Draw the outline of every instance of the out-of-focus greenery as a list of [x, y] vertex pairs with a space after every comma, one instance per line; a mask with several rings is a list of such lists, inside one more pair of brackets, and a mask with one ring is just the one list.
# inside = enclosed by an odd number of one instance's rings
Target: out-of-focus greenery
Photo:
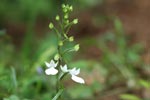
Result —
[[[59, 11], [60, 4], [65, 1], [47, 0], [1, 0], [0, 5], [0, 26], [4, 24], [5, 21], [11, 21], [14, 23], [25, 23], [27, 27], [23, 41], [21, 45], [21, 49], [17, 49], [17, 47], [12, 43], [12, 39], [4, 30], [0, 31], [0, 99], [5, 100], [49, 100], [55, 94], [54, 87], [55, 82], [55, 78], [45, 75], [44, 72], [45, 67], [44, 62], [50, 60], [54, 55], [56, 51], [56, 46], [57, 42], [56, 35], [52, 32], [42, 33], [46, 35], [41, 38], [37, 37], [34, 28], [36, 22], [37, 16], [47, 16], [51, 18], [53, 16]], [[91, 46], [95, 46], [101, 51], [95, 51], [103, 53], [101, 57], [94, 59], [80, 59], [80, 55], [81, 57], [84, 52], [82, 52], [82, 45], [81, 46], [81, 51], [76, 58], [75, 62], [70, 62], [74, 59], [74, 55], [66, 55], [66, 59], [68, 60], [70, 66], [75, 67], [80, 67], [84, 73], [83, 75], [87, 85], [83, 86], [79, 85], [74, 85], [68, 80], [63, 80], [66, 85], [67, 91], [63, 95], [64, 100], [95, 100], [99, 97], [103, 96], [105, 91], [110, 88], [116, 84], [123, 84], [126, 89], [133, 89], [137, 87], [137, 83], [138, 81], [145, 88], [149, 88], [149, 83], [138, 79], [141, 79], [139, 74], [136, 68], [140, 66], [143, 67], [144, 65], [141, 59], [140, 54], [142, 50], [142, 46], [138, 43], [137, 44], [129, 45], [128, 37], [124, 33], [123, 27], [119, 19], [114, 18], [114, 26], [113, 30], [106, 33], [102, 36], [94, 37], [95, 38], [89, 37], [85, 37], [80, 40], [81, 44], [84, 44], [83, 47], [87, 49]], [[80, 0], [80, 6], [91, 6], [103, 1], [105, 0]], [[136, 100], [140, 99], [133, 95], [126, 94], [121, 96], [122, 99], [133, 98]], [[72, 45], [71, 43], [66, 46]], [[96, 74], [98, 76], [93, 76]]]
[[[94, 93], [98, 94], [100, 97], [103, 96], [103, 91], [115, 85], [116, 84], [121, 85], [119, 84], [124, 84], [126, 88], [127, 89], [122, 89], [119, 91], [127, 91], [132, 89], [138, 87], [139, 84], [137, 84], [139, 81], [140, 77], [140, 73], [137, 72], [137, 67], [139, 66], [142, 68], [144, 65], [142, 61], [140, 56], [143, 49], [142, 45], [139, 43], [131, 45], [129, 45], [129, 41], [130, 42], [127, 36], [125, 35], [124, 30], [122, 24], [118, 18], [114, 18], [114, 27], [112, 31], [110, 31], [102, 36], [96, 38], [94, 37], [88, 37], [82, 40], [81, 41], [82, 44], [86, 45], [86, 50], [89, 47], [94, 45], [94, 46], [98, 47], [102, 55], [99, 59], [97, 58], [94, 60], [80, 60], [75, 63], [73, 63], [73, 65], [82, 67], [83, 68], [88, 71], [88, 75], [90, 74], [94, 74], [91, 72], [96, 71], [93, 73], [98, 73], [99, 77], [96, 81], [95, 79], [97, 78], [92, 79], [95, 80], [90, 84], [92, 85], [88, 86], [90, 88], [83, 87], [83, 91], [84, 90], [86, 90], [86, 94], [87, 98], [90, 97], [97, 99], [94, 97]], [[73, 90], [79, 91], [82, 87], [78, 88], [76, 88]], [[80, 95], [79, 92], [77, 92], [79, 98]], [[114, 91], [118, 91], [117, 89], [115, 90], [114, 88]], [[75, 93], [71, 93], [74, 95], [75, 95]], [[83, 96], [82, 94], [81, 98]], [[99, 51], [94, 51], [97, 52]]]

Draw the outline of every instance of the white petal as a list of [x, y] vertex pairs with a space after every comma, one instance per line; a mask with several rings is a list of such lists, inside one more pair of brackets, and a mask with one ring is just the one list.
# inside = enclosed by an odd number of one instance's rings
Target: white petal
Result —
[[55, 64], [54, 60], [50, 60], [52, 61], [50, 63], [51, 67], [56, 67], [58, 63], [57, 61]]
[[77, 69], [76, 68], [72, 68], [74, 69], [69, 70], [70, 74], [73, 75], [78, 75], [80, 73], [80, 69], [75, 70]]
[[57, 67], [54, 65], [56, 65], [54, 61], [52, 59], [50, 62], [50, 66], [53, 67]]
[[80, 68], [76, 70], [75, 75], [78, 75], [80, 72]]
[[52, 67], [53, 68], [49, 68], [45, 70], [45, 73], [48, 75], [56, 75], [58, 72], [58, 70]]
[[67, 65], [63, 65], [65, 66], [60, 66], [62, 71], [65, 73], [68, 72]]
[[85, 83], [84, 79], [81, 78], [77, 76], [73, 75], [72, 75], [71, 79], [76, 82], [79, 83], [84, 84]]
[[45, 62], [46, 66], [49, 67], [57, 67], [58, 62], [55, 63], [52, 59], [50, 62], [50, 63]]
[[46, 62], [45, 63], [47, 67], [50, 67], [50, 64]]

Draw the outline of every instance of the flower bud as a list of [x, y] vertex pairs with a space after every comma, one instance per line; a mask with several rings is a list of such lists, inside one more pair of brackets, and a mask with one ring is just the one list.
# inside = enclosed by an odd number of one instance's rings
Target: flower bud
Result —
[[78, 43], [77, 45], [74, 46], [75, 51], [78, 51], [80, 47]]
[[70, 11], [73, 11], [73, 6], [71, 6], [69, 7]]
[[65, 8], [66, 7], [65, 4], [62, 4], [62, 8]]
[[59, 54], [56, 54], [54, 57], [55, 60], [59, 60]]
[[69, 9], [69, 5], [67, 3], [66, 8]]
[[68, 19], [69, 16], [67, 15], [69, 14], [65, 14], [64, 17], [66, 19]]
[[68, 10], [65, 8], [63, 8], [63, 12], [66, 13]]
[[70, 37], [69, 38], [70, 43], [71, 42], [74, 41], [74, 37], [72, 36]]
[[63, 42], [61, 41], [59, 41], [59, 46], [63, 46]]
[[79, 23], [78, 22], [78, 19], [74, 19], [73, 22], [75, 24]]
[[50, 23], [49, 26], [50, 29], [53, 29], [54, 26], [53, 23]]
[[60, 20], [60, 18], [58, 14], [55, 19], [58, 21]]

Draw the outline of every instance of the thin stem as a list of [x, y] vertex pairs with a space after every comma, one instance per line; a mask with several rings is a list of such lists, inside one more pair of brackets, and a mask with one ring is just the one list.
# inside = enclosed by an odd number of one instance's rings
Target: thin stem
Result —
[[58, 30], [54, 27], [54, 29], [59, 39], [61, 36], [59, 35], [61, 35]]

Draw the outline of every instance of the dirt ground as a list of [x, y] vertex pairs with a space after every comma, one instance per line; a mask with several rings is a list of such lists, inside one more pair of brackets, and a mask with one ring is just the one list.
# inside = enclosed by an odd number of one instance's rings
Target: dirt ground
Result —
[[110, 25], [107, 24], [107, 25], [101, 28], [95, 27], [93, 24], [92, 19], [93, 15], [99, 14], [103, 14], [107, 16], [117, 16], [122, 21], [125, 33], [133, 37], [134, 40], [132, 41], [136, 42], [140, 42], [144, 45], [145, 51], [143, 55], [144, 61], [148, 64], [149, 64], [150, 58], [150, 43], [149, 45], [150, 39], [150, 10], [149, 12], [150, 6], [150, 1], [148, 0], [105, 0], [104, 4], [102, 5], [100, 4], [94, 7], [89, 10], [82, 12], [80, 12], [79, 17], [80, 22], [79, 25], [81, 27], [77, 27], [80, 29], [75, 29], [77, 34], [75, 35], [82, 37], [80, 36], [84, 36], [91, 35], [91, 36], [104, 33], [105, 31], [109, 30], [110, 26]]
[[150, 64], [150, 43], [149, 45], [150, 39], [150, 10], [149, 12], [150, 6], [150, 0], [106, 0], [106, 5], [104, 7], [106, 8], [106, 12], [110, 14], [110, 15], [112, 14], [118, 16], [121, 20], [122, 22], [126, 33], [132, 35], [134, 38], [136, 42], [140, 42], [144, 45], [145, 49], [143, 56], [145, 63]]

